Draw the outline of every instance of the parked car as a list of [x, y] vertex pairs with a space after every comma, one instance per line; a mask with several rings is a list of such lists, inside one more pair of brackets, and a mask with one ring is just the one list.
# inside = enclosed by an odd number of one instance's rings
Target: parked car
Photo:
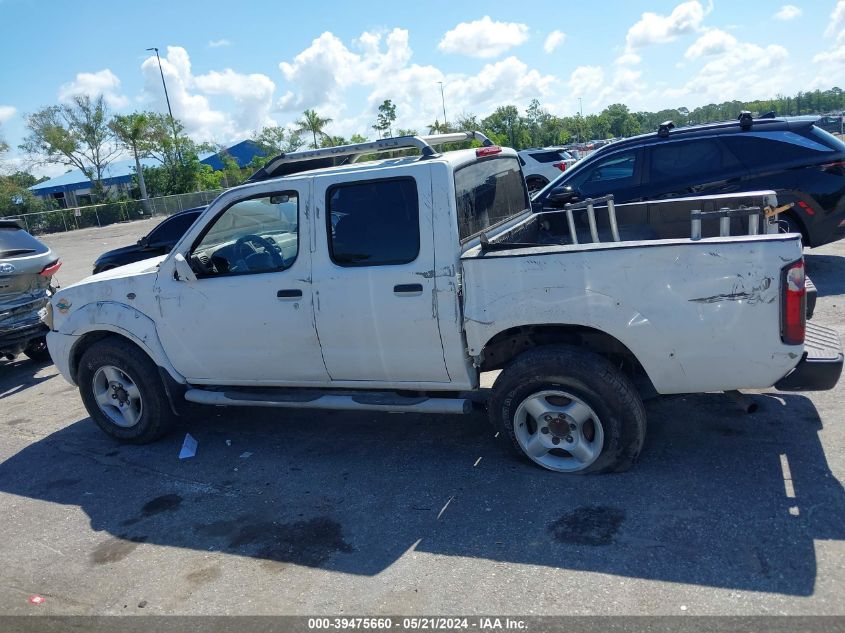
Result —
[[[747, 191], [775, 190], [781, 204], [794, 203], [794, 207], [780, 216], [786, 230], [802, 234], [805, 246], [816, 247], [845, 237], [845, 143], [815, 125], [815, 117], [776, 118], [772, 117], [753, 118], [744, 114], [743, 120], [676, 128], [669, 122], [657, 132], [617, 141], [602, 148], [567, 171], [533, 198], [535, 209], [560, 208], [566, 203], [613, 193], [617, 203]], [[689, 218], [682, 216], [648, 217], [649, 224], [664, 238], [687, 236]]]
[[45, 337], [48, 330], [41, 318], [47, 306], [51, 292], [51, 279], [61, 266], [61, 262], [49, 247], [28, 233], [19, 222], [14, 220], [0, 219], [0, 356], [11, 360], [18, 354], [22, 352], [35, 361], [50, 359]]
[[[407, 137], [287, 154], [271, 160], [249, 183], [222, 193], [168, 255], [131, 264], [62, 289], [53, 299], [48, 344], [59, 372], [78, 388], [89, 414], [105, 433], [124, 442], [144, 443], [164, 435], [187, 402], [210, 405], [466, 414], [487, 393], [480, 390], [481, 372], [501, 369], [487, 404], [501, 438], [518, 454], [549, 470], [580, 473], [621, 471], [635, 462], [646, 436], [642, 396], [776, 387], [787, 390], [831, 389], [841, 374], [843, 357], [837, 331], [806, 321], [804, 271], [800, 236], [779, 234], [767, 221], [765, 234], [701, 239], [573, 243], [566, 212], [533, 214], [516, 151], [495, 146], [478, 131], [425, 137]], [[422, 155], [355, 163], [356, 156], [414, 147]], [[479, 140], [483, 147], [438, 153], [432, 144]], [[321, 158], [350, 162], [310, 171], [303, 160]], [[700, 209], [701, 198], [662, 203]], [[774, 204], [771, 191], [743, 197]], [[720, 208], [733, 198], [709, 200]]]
[[145, 236], [139, 239], [136, 244], [108, 251], [99, 256], [95, 262], [93, 270], [95, 274], [121, 266], [168, 253], [207, 207], [201, 206], [172, 214], [164, 220]]
[[518, 151], [519, 162], [522, 166], [529, 192], [532, 193], [541, 189], [556, 178], [570, 166], [576, 162], [576, 158], [564, 150], [557, 148], [547, 148], [541, 149], [532, 148]]

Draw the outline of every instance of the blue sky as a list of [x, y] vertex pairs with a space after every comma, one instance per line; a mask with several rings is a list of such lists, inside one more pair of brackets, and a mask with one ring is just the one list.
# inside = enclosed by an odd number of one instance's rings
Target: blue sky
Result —
[[[347, 136], [355, 132], [371, 135], [377, 105], [386, 97], [397, 103], [398, 125], [422, 130], [442, 113], [438, 81], [444, 82], [448, 118], [463, 111], [485, 116], [499, 105], [514, 103], [523, 107], [535, 97], [554, 114], [574, 114], [582, 97], [585, 115], [620, 100], [635, 109], [694, 106], [721, 100], [760, 98], [814, 88], [845, 87], [845, 0], [796, 0], [770, 3], [715, 0], [628, 2], [494, 2], [232, 2], [175, 0], [139, 2], [0, 0], [3, 64], [0, 68], [0, 134], [14, 147], [23, 139], [25, 114], [80, 93], [105, 94], [114, 111], [165, 110], [158, 68], [146, 47], [160, 47], [174, 111], [196, 139], [223, 142], [242, 139], [249, 131], [268, 123], [289, 124], [308, 106], [335, 120], [328, 131]], [[24, 160], [14, 149], [12, 159]]]

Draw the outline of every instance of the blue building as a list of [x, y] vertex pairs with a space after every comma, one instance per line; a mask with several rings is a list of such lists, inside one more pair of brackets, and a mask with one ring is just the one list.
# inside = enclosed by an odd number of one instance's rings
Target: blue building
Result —
[[[79, 170], [73, 170], [66, 173], [28, 188], [37, 196], [54, 199], [64, 208], [91, 205], [91, 181]], [[216, 153], [204, 156], [200, 162], [210, 166], [214, 170], [220, 170], [224, 168], [223, 155], [226, 154], [232, 157], [240, 167], [245, 167], [257, 156], [265, 155], [258, 145], [251, 141], [245, 140]], [[109, 164], [104, 171], [103, 184], [107, 191], [128, 193], [135, 171], [134, 157]], [[161, 164], [153, 159], [145, 158], [140, 161], [143, 167], [157, 167]]]

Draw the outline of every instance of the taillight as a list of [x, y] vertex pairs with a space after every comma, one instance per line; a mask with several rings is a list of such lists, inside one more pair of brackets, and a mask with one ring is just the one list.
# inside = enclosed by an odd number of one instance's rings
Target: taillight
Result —
[[485, 146], [487, 147], [476, 148], [476, 157], [482, 157], [496, 154], [501, 153], [502, 149], [500, 146]]
[[802, 200], [797, 202], [797, 205], [806, 213], [811, 216], [815, 215], [815, 212], [810, 205], [806, 202]]
[[39, 274], [46, 277], [51, 277], [58, 271], [62, 264], [61, 260], [57, 260], [54, 262], [50, 263], [45, 266]]
[[784, 267], [781, 274], [782, 309], [781, 320], [781, 338], [783, 343], [789, 345], [798, 345], [803, 344], [805, 338], [806, 322], [806, 296], [804, 262], [803, 258]]
[[565, 162], [556, 162], [558, 163], [553, 163], [553, 167], [559, 168], [558, 169], [562, 172], [566, 171], [567, 166]]
[[845, 175], [845, 161], [836, 161], [829, 163], [819, 165], [819, 169], [824, 172], [836, 175]]

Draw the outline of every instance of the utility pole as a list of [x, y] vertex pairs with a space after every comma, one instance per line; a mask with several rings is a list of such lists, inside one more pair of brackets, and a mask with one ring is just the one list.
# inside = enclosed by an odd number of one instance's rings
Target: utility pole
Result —
[[583, 117], [583, 111], [582, 102], [582, 98], [580, 97], [578, 98], [579, 104], [579, 112], [581, 117]]
[[446, 124], [447, 122], [446, 115], [445, 100], [443, 86], [443, 82], [439, 81], [441, 96], [443, 110], [444, 122], [443, 121], [444, 127], [444, 132], [445, 130]]
[[168, 93], [159, 54], [159, 49], [156, 47], [146, 48], [147, 51], [154, 51], [156, 55], [158, 63], [169, 115], [174, 137], [174, 146], [180, 162], [182, 161], [181, 152], [179, 147], [177, 130], [176, 129], [175, 120], [173, 116]]

